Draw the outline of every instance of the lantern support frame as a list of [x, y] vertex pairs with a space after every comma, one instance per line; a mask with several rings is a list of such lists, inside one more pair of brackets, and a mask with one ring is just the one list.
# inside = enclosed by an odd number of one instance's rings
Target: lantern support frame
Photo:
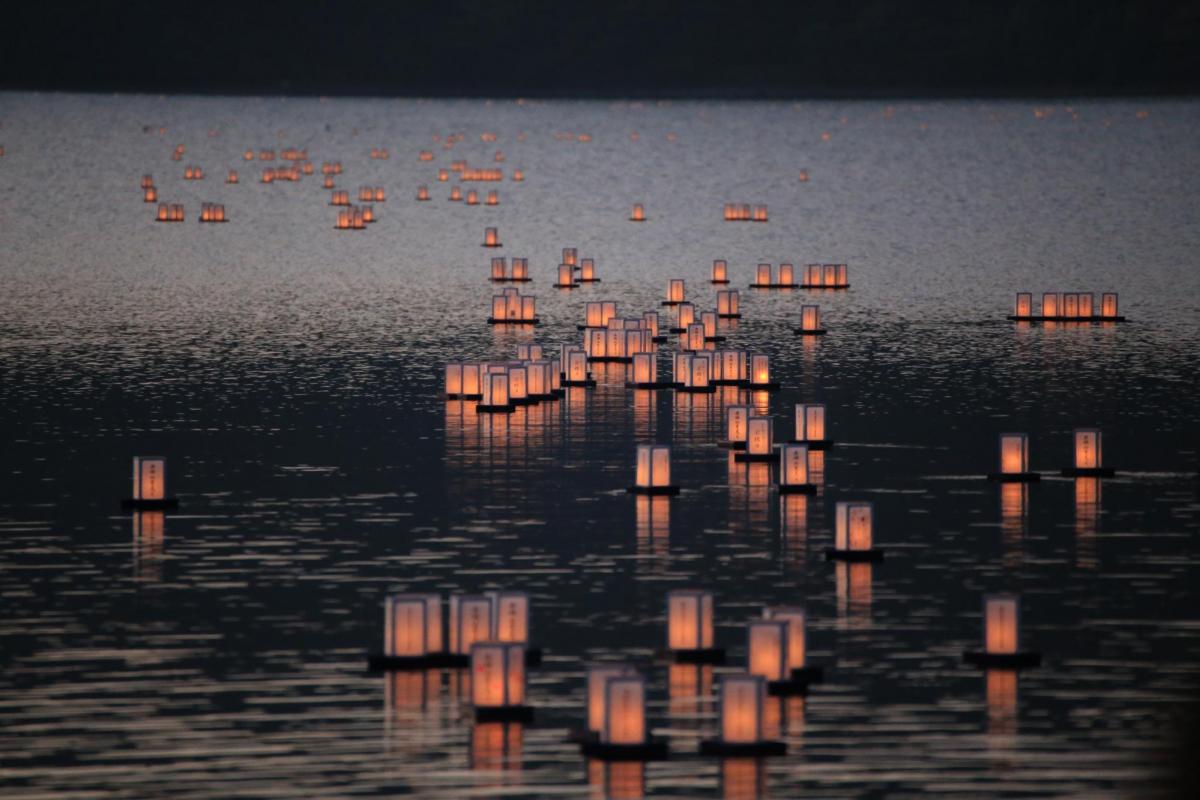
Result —
[[830, 547], [825, 549], [825, 560], [830, 561], [839, 561], [855, 563], [868, 562], [878, 562], [884, 560], [885, 550], [875, 547], [864, 549], [843, 550]]

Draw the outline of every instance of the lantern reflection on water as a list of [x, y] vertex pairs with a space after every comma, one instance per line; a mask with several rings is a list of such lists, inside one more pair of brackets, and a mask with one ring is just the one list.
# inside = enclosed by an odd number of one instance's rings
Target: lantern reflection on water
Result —
[[764, 703], [766, 691], [766, 682], [761, 676], [748, 674], [730, 674], [722, 677], [720, 684], [720, 733], [717, 739], [703, 740], [700, 745], [700, 754], [721, 756], [740, 755], [781, 755], [786, 753], [786, 743], [764, 738]]
[[872, 625], [871, 612], [873, 594], [872, 581], [874, 564], [867, 562], [840, 562], [835, 565], [835, 590], [839, 627], [848, 628], [868, 628]]
[[999, 472], [989, 474], [988, 479], [1006, 482], [1027, 482], [1040, 480], [1040, 475], [1029, 470], [1029, 447], [1028, 436], [1023, 433], [1005, 433], [999, 435]]
[[471, 698], [477, 720], [516, 720], [527, 721], [533, 718], [533, 710], [526, 702], [525, 646], [521, 644], [494, 642], [475, 642], [470, 648]]
[[835, 534], [834, 547], [825, 551], [827, 559], [834, 559], [850, 561], [871, 561], [880, 560], [884, 553], [873, 545], [873, 504], [869, 502], [855, 501], [853, 502], [837, 502], [835, 509]]
[[521, 770], [522, 765], [523, 737], [523, 725], [519, 722], [492, 721], [476, 723], [472, 726], [470, 736], [470, 769], [496, 773]]
[[166, 478], [166, 458], [161, 456], [136, 456], [132, 460], [133, 478], [132, 497], [122, 501], [122, 507], [126, 509], [158, 510], [165, 509], [172, 509], [178, 506], [177, 498], [168, 496]]
[[162, 563], [164, 552], [165, 513], [161, 510], [135, 510], [132, 517], [133, 571], [134, 579], [140, 581], [158, 581], [162, 579]]
[[591, 790], [588, 800], [643, 800], [646, 791], [645, 786], [646, 764], [641, 761], [612, 761], [597, 759], [589, 759], [587, 766], [587, 779]]
[[983, 603], [984, 631], [984, 649], [980, 651], [964, 651], [962, 660], [976, 666], [1015, 669], [1038, 666], [1042, 660], [1039, 653], [1019, 650], [1019, 599], [1016, 595], [1001, 594], [985, 596]]
[[650, 494], [678, 494], [680, 488], [671, 484], [670, 447], [665, 445], [637, 445], [636, 460], [635, 485], [628, 488], [629, 493]]
[[1061, 471], [1064, 476], [1077, 477], [1113, 477], [1115, 470], [1102, 466], [1102, 442], [1101, 431], [1097, 429], [1075, 429], [1073, 433], [1074, 453], [1074, 466], [1065, 468]]

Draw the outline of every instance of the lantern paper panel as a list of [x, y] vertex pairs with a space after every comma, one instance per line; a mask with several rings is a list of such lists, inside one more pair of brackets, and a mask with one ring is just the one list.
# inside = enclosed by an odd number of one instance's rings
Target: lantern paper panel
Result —
[[751, 415], [751, 407], [747, 405], [732, 405], [726, 407], [726, 440], [735, 443], [745, 443], [747, 439], [747, 424]]
[[479, 642], [470, 648], [471, 690], [472, 705], [478, 708], [503, 708], [525, 705], [525, 648], [519, 644], [488, 642]]
[[769, 619], [760, 619], [747, 622], [747, 670], [750, 674], [760, 676], [769, 681], [782, 681], [789, 677], [788, 658], [788, 626], [786, 622]]
[[634, 674], [608, 678], [605, 684], [605, 695], [604, 723], [601, 734], [601, 739], [604, 743], [616, 745], [640, 745], [646, 743], [646, 717], [645, 708], [646, 682], [643, 677]]
[[606, 684], [611, 678], [634, 675], [635, 671], [630, 665], [621, 663], [603, 663], [589, 666], [587, 674], [588, 718], [588, 729], [596, 734], [600, 734], [604, 728], [607, 699]]
[[985, 631], [985, 652], [989, 654], [1005, 655], [1017, 653], [1018, 648], [1019, 602], [1017, 596], [1007, 595], [996, 595], [985, 598], [984, 603]]
[[873, 546], [872, 515], [872, 504], [868, 502], [838, 502], [835, 511], [835, 549], [843, 551], [862, 550], [870, 550]]
[[1102, 465], [1101, 440], [1101, 432], [1096, 429], [1075, 429], [1074, 434], [1074, 445], [1075, 467], [1079, 469], [1099, 469]]
[[754, 744], [762, 741], [763, 719], [763, 704], [765, 692], [765, 681], [758, 675], [726, 675], [721, 679], [720, 719], [721, 741], [731, 744]]
[[668, 649], [673, 650], [692, 650], [707, 649], [713, 647], [713, 599], [711, 593], [699, 590], [676, 590], [668, 593], [667, 602], [668, 632]]
[[825, 427], [826, 407], [822, 404], [796, 404], [794, 414], [795, 439], [800, 442], [809, 441], [820, 442], [826, 439]]
[[384, 654], [393, 657], [418, 657], [441, 651], [442, 640], [441, 621], [441, 600], [437, 595], [422, 595], [410, 594], [392, 596], [387, 599], [385, 609], [385, 633]]
[[1028, 435], [1021, 433], [1006, 433], [1000, 435], [1000, 473], [1005, 474], [1022, 474], [1029, 472], [1029, 450]]
[[133, 458], [133, 499], [145, 501], [165, 500], [166, 496], [166, 461], [164, 457], [156, 456], [139, 456]]
[[789, 670], [801, 669], [806, 666], [806, 609], [802, 607], [779, 607], [764, 610], [764, 617], [786, 623], [788, 627], [787, 634], [787, 661]]
[[773, 421], [771, 417], [752, 417], [747, 420], [747, 454], [757, 456], [765, 456], [771, 454], [773, 447], [772, 437]]
[[450, 651], [457, 654], [468, 655], [473, 644], [490, 640], [492, 629], [492, 602], [489, 597], [478, 595], [451, 595], [450, 600], [450, 617], [449, 621], [450, 635]]
[[808, 466], [809, 450], [806, 445], [792, 444], [785, 444], [780, 447], [780, 484], [784, 486], [802, 486], [810, 483]]

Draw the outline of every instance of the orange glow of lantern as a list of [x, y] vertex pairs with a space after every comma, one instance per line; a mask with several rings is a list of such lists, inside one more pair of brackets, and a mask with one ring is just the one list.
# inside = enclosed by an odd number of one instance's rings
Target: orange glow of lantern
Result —
[[873, 546], [873, 524], [872, 504], [868, 502], [838, 502], [836, 506], [835, 527], [835, 549], [842, 551], [869, 551]]
[[740, 318], [740, 296], [738, 290], [719, 290], [717, 293], [717, 308], [716, 313], [719, 318]]
[[528, 273], [528, 259], [523, 257], [514, 257], [512, 260], [512, 271], [510, 279], [515, 282], [528, 282], [531, 280]]
[[590, 258], [582, 258], [580, 264], [580, 273], [579, 282], [584, 283], [597, 282], [600, 280], [596, 276], [594, 259]]
[[1033, 316], [1033, 298], [1032, 293], [1024, 292], [1016, 294], [1016, 298], [1014, 312], [1014, 317], [1021, 319], [1028, 318]]
[[448, 200], [454, 202], [458, 202], [462, 201], [463, 197], [461, 188], [457, 185], [451, 186], [451, 190]]
[[764, 739], [764, 703], [766, 691], [766, 681], [761, 676], [741, 673], [723, 676], [720, 683], [720, 734], [717, 740], [706, 740], [701, 743], [701, 753], [708, 755], [773, 755], [786, 753], [786, 746], [781, 742]]
[[1041, 478], [1038, 474], [1030, 471], [1029, 448], [1028, 436], [1023, 433], [1004, 433], [999, 435], [999, 472], [989, 474], [988, 479], [1006, 481], [1033, 481]]
[[1016, 653], [1018, 649], [1018, 638], [1019, 606], [1017, 597], [1008, 595], [1002, 596], [985, 597], [984, 607], [985, 621], [985, 653], [1008, 655]]
[[[683, 350], [698, 351], [705, 349], [706, 331], [706, 326], [702, 323], [694, 323], [687, 326], [685, 337], [682, 343]], [[715, 318], [714, 320], [714, 329], [715, 327]]]
[[637, 445], [636, 454], [635, 485], [629, 489], [630, 492], [647, 494], [678, 494], [678, 487], [672, 486], [671, 481], [670, 447], [665, 445]]
[[752, 220], [756, 222], [768, 222], [768, 209], [767, 205], [754, 205]]
[[719, 259], [713, 261], [711, 275], [711, 283], [716, 284], [729, 284], [727, 260]]
[[166, 459], [159, 456], [140, 456], [133, 459], [133, 499], [140, 501], [164, 501], [166, 497]]
[[428, 186], [423, 184], [418, 187], [416, 199], [423, 202], [431, 199]]
[[792, 288], [796, 286], [794, 275], [794, 266], [789, 263], [781, 263], [779, 269], [778, 286], [782, 288]]
[[803, 335], [822, 335], [827, 332], [821, 326], [821, 320], [820, 307], [816, 305], [801, 305], [801, 324], [800, 328], [796, 329], [795, 333]]
[[630, 665], [622, 663], [600, 663], [589, 666], [587, 673], [587, 730], [599, 737], [604, 728], [607, 706], [606, 683], [613, 678], [637, 675], [635, 671]]
[[143, 198], [144, 202], [149, 203], [157, 202], [158, 196], [156, 188], [152, 186], [144, 189]]
[[451, 595], [449, 599], [449, 637], [448, 648], [449, 652], [460, 655], [469, 655], [474, 644], [491, 640], [493, 606], [491, 598], [483, 595]]
[[481, 396], [479, 404], [475, 409], [479, 412], [510, 412], [513, 408], [509, 393], [509, 372], [489, 372], [482, 376]]
[[557, 277], [556, 281], [553, 285], [554, 288], [572, 289], [577, 287], [574, 281], [574, 270], [570, 265], [564, 264], [559, 264], [557, 271]]
[[488, 247], [497, 247], [502, 246], [499, 240], [498, 233], [498, 229], [494, 227], [485, 228], [485, 234], [483, 246]]
[[492, 602], [492, 639], [499, 642], [528, 644], [530, 640], [530, 603], [528, 595], [524, 592], [514, 591], [498, 591], [487, 594]]
[[1080, 469], [1094, 469], [1101, 466], [1101, 434], [1099, 430], [1093, 429], [1075, 429], [1074, 434], [1075, 468]]
[[682, 302], [677, 305], [677, 332], [685, 333], [688, 327], [695, 322], [695, 309], [692, 303]]
[[654, 353], [645, 352], [633, 354], [632, 375], [630, 383], [634, 388], [657, 388], [657, 359]]
[[631, 211], [630, 221], [641, 222], [646, 221], [645, 210], [643, 204], [639, 203], [633, 205], [632, 212]]
[[670, 279], [668, 282], [665, 305], [678, 305], [684, 303], [685, 293], [685, 283], [683, 279]]
[[1105, 319], [1109, 319], [1114, 320], [1119, 318], [1118, 305], [1118, 293], [1103, 293], [1101, 296], [1100, 316]]
[[491, 260], [491, 280], [494, 282], [501, 282], [508, 279], [507, 265], [505, 257], [493, 257]]
[[748, 386], [753, 390], [759, 390], [778, 389], [778, 384], [772, 382], [768, 355], [757, 354], [750, 357], [750, 376]]
[[751, 416], [752, 408], [748, 405], [731, 405], [725, 407], [725, 439], [722, 443], [725, 447], [744, 448], [746, 444], [748, 433], [748, 422]]
[[785, 444], [780, 447], [779, 457], [780, 461], [780, 467], [779, 488], [781, 493], [813, 493], [816, 485], [810, 481], [809, 470], [809, 449], [807, 445], [799, 444]]
[[713, 597], [711, 593], [703, 590], [673, 590], [668, 593], [666, 602], [667, 624], [667, 645], [669, 650], [675, 653], [682, 653], [714, 650], [713, 629]]
[[498, 192], [495, 190], [488, 190], [486, 197], [485, 204], [489, 206], [498, 206], [499, 204]]
[[750, 674], [760, 676], [769, 683], [786, 681], [791, 675], [788, 666], [788, 626], [786, 622], [767, 619], [757, 619], [747, 622], [747, 670]]
[[525, 647], [519, 644], [490, 642], [482, 642], [473, 644], [470, 650], [471, 699], [477, 718], [513, 717], [518, 718], [530, 716], [526, 702]]
[[647, 739], [647, 729], [645, 707], [646, 681], [643, 677], [636, 675], [621, 675], [608, 678], [605, 684], [605, 694], [604, 721], [601, 732], [601, 741], [606, 744], [628, 746], [645, 744]]
[[772, 286], [772, 265], [768, 263], [759, 263], [756, 268], [755, 280], [753, 285], [754, 287], [765, 288]]
[[562, 256], [561, 263], [569, 265], [573, 267], [578, 265], [578, 259], [577, 248], [570, 247], [562, 248]]
[[1055, 293], [1044, 293], [1042, 301], [1042, 316], [1048, 318], [1058, 318], [1062, 314], [1059, 294]]
[[796, 404], [794, 411], [794, 421], [795, 441], [808, 443], [812, 445], [826, 442], [826, 408], [824, 404]]
[[466, 199], [466, 205], [479, 205], [478, 191], [474, 189], [467, 190]]
[[442, 612], [441, 601], [439, 595], [407, 594], [390, 596], [385, 602], [385, 632], [384, 655], [389, 658], [422, 658], [433, 653], [441, 653], [444, 649], [442, 630]]
[[768, 619], [782, 622], [787, 625], [787, 668], [789, 672], [803, 669], [807, 666], [806, 639], [806, 610], [802, 607], [787, 607], [769, 608], [764, 610], [764, 617]]
[[773, 445], [773, 419], [765, 416], [751, 416], [747, 421], [747, 443], [745, 454], [748, 460], [757, 460], [777, 457]]

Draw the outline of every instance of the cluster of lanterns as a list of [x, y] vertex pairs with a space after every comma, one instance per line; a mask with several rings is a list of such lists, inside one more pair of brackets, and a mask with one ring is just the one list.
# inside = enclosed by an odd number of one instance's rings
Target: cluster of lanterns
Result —
[[530, 295], [521, 295], [518, 289], [511, 287], [506, 287], [501, 294], [492, 296], [491, 313], [488, 322], [494, 325], [533, 325], [539, 323], [536, 313], [536, 296]]
[[564, 370], [562, 362], [567, 359], [566, 351], [558, 363], [546, 358], [540, 345], [520, 345], [515, 360], [502, 362], [452, 362], [445, 366], [445, 395], [447, 399], [478, 400], [476, 411], [487, 413], [511, 413], [518, 406], [535, 404], [539, 402], [557, 400], [564, 392]]
[[338, 210], [334, 229], [341, 230], [366, 230], [366, 225], [375, 221], [372, 206], [350, 206]]
[[362, 186], [359, 192], [359, 202], [364, 203], [381, 202], [385, 202], [386, 196], [383, 187], [378, 187]]
[[176, 204], [158, 203], [155, 222], [182, 222], [185, 220], [184, 207], [182, 204]]
[[747, 204], [725, 203], [724, 208], [724, 221], [743, 221], [768, 222], [768, 206], [764, 204], [754, 205]]
[[1101, 293], [1098, 306], [1093, 293], [1060, 293], [1052, 292], [1042, 293], [1040, 308], [1035, 314], [1033, 293], [1019, 291], [1016, 295], [1014, 312], [1008, 319], [1019, 321], [1066, 322], [1122, 322], [1126, 319], [1118, 313], [1118, 293]]
[[390, 156], [389, 152], [387, 148], [379, 148], [371, 148], [370, 153], [370, 158], [374, 160], [387, 160]]
[[202, 203], [199, 221], [203, 223], [223, 223], [228, 221], [226, 217], [224, 205], [215, 203]]
[[[1024, 433], [1001, 433], [999, 437], [999, 470], [988, 475], [989, 480], [1012, 483], [1037, 482], [1042, 475], [1031, 468], [1029, 436]], [[1103, 466], [1102, 451], [1102, 435], [1100, 430], [1093, 428], [1081, 428], [1073, 430], [1073, 465], [1061, 469], [1061, 475], [1068, 477], [1088, 477], [1093, 478], [1114, 477], [1115, 469]]]

